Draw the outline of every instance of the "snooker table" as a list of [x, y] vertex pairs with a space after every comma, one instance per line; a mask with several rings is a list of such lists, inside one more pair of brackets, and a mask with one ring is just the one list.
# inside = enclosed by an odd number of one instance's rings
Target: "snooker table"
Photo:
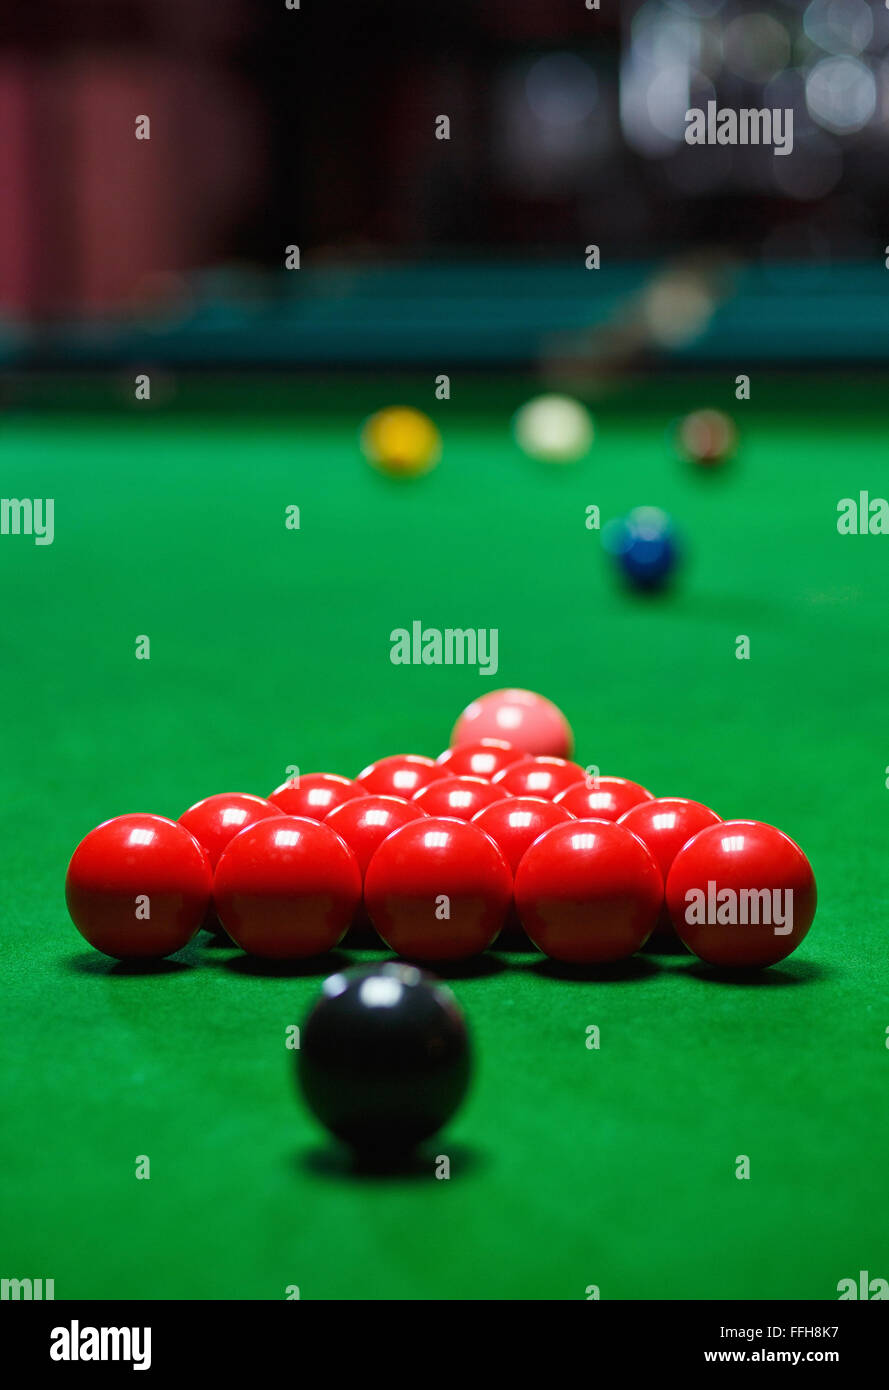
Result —
[[[470, 379], [443, 405], [410, 374], [181, 381], [165, 401], [141, 407], [64, 382], [10, 409], [0, 423], [5, 496], [55, 498], [54, 544], [2, 536], [4, 941], [6, 1017], [1, 1274], [54, 1279], [56, 1299], [282, 1300], [297, 1286], [303, 1299], [588, 1299], [626, 1300], [836, 1299], [840, 1279], [889, 1274], [887, 852], [887, 538], [837, 533], [841, 497], [886, 494], [883, 382], [771, 373], [746, 404], [733, 402], [729, 377], [637, 376], [594, 403], [598, 439], [587, 461], [550, 468], [521, 456], [510, 438], [509, 415], [535, 384], [514, 374]], [[541, 690], [563, 708], [575, 729], [578, 760], [736, 815], [774, 822], [803, 845], [818, 879], [819, 905], [813, 928], [794, 956], [755, 977], [720, 975], [686, 954], [646, 952], [609, 970], [571, 971], [530, 953], [497, 951], [444, 974], [469, 1017], [477, 1062], [469, 1099], [430, 1151], [451, 1155], [451, 1180], [436, 1182], [425, 1159], [384, 1173], [355, 1171], [296, 1099], [285, 1030], [302, 1021], [323, 977], [345, 961], [381, 958], [370, 949], [285, 969], [251, 961], [202, 933], [174, 959], [146, 967], [118, 964], [87, 948], [64, 911], [64, 869], [77, 841], [98, 821], [134, 809], [176, 816], [197, 799], [222, 789], [268, 793], [290, 765], [350, 774], [387, 752], [441, 752], [458, 711], [479, 692], [509, 684]], [[666, 507], [685, 541], [686, 563], [672, 591], [645, 599], [622, 590], [585, 519], [591, 503], [607, 518], [642, 502]], [[395, 483], [365, 466], [356, 430], [369, 409], [398, 399], [430, 410], [444, 432], [444, 460], [427, 478]], [[499, 628], [499, 670], [392, 665], [388, 633], [417, 619], [430, 626]], [[671, 419], [702, 403], [731, 410], [742, 434], [736, 463], [707, 476], [676, 461], [667, 440]], [[750, 636], [750, 660], [735, 659], [737, 635]], [[150, 660], [134, 659], [138, 636], [151, 637]], [[300, 506], [300, 530], [283, 525], [289, 504]], [[601, 1029], [600, 1049], [586, 1048], [588, 1025]], [[138, 1156], [150, 1157], [150, 1180], [136, 1178]], [[739, 1155], [750, 1158], [750, 1179], [734, 1176]]]

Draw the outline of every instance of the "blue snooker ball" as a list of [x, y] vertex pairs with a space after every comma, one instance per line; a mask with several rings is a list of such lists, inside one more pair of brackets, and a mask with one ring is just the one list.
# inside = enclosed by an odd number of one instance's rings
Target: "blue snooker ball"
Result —
[[679, 550], [672, 523], [666, 513], [651, 507], [638, 507], [622, 519], [609, 537], [608, 548], [614, 556], [626, 581], [636, 590], [653, 591], [663, 590], [669, 583], [679, 562]]

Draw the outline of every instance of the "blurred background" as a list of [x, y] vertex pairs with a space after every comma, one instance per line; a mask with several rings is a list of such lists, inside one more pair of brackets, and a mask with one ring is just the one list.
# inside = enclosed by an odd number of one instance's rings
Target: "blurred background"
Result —
[[[862, 0], [634, 0], [590, 10], [579, 0], [455, 0], [433, 9], [405, 0], [259, 5], [246, 0], [47, 0], [6, 14], [0, 55], [0, 361], [7, 369], [100, 366], [144, 358], [179, 367], [543, 365], [543, 374], [575, 385], [626, 363], [881, 360], [887, 348], [885, 243], [889, 240], [889, 10]], [[686, 146], [684, 113], [711, 100], [720, 105], [793, 108], [794, 152], [777, 158], [770, 147]], [[600, 246], [602, 269], [585, 268], [585, 247]], [[299, 246], [300, 270], [285, 270], [285, 247]], [[435, 118], [450, 117], [450, 140], [435, 139]], [[150, 140], [135, 139], [136, 119], [150, 116]]]

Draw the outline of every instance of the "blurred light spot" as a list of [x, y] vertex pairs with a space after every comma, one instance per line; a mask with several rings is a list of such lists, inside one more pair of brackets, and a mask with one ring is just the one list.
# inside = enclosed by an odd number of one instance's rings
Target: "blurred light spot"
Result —
[[631, 511], [627, 519], [629, 525], [636, 536], [643, 538], [654, 538], [658, 537], [671, 528], [670, 518], [662, 509], [652, 506], [638, 506]]
[[632, 28], [632, 50], [637, 58], [651, 62], [659, 66], [682, 64], [690, 66], [697, 64], [700, 56], [701, 30], [694, 17], [666, 12], [658, 0], [648, 0], [636, 14]]
[[549, 124], [564, 125], [583, 121], [594, 109], [598, 99], [598, 83], [595, 73], [588, 64], [575, 54], [565, 52], [551, 54], [535, 62], [527, 74], [525, 86], [529, 105], [537, 118]]
[[404, 991], [400, 980], [387, 976], [375, 975], [366, 979], [360, 984], [359, 992], [362, 1003], [368, 1007], [376, 1008], [380, 1007], [389, 1008], [396, 1006], [401, 999]]
[[724, 62], [724, 42], [722, 30], [714, 25], [702, 25], [699, 30], [698, 47], [696, 66], [700, 72], [711, 78], [716, 77], [722, 69]]
[[[627, 143], [641, 154], [651, 158], [671, 152], [682, 139], [685, 112], [688, 108], [689, 84], [687, 74], [683, 82], [682, 73], [665, 73], [661, 93], [651, 93], [652, 85], [656, 80], [652, 67], [632, 54], [621, 63], [619, 96], [621, 125]], [[650, 98], [659, 117], [656, 121], [651, 117]]]
[[863, 0], [812, 0], [805, 13], [803, 24], [806, 33], [812, 42], [829, 53], [838, 54], [858, 54], [868, 46], [873, 35], [873, 18], [869, 5]]
[[690, 272], [675, 272], [652, 284], [642, 297], [641, 312], [648, 332], [656, 344], [667, 347], [682, 346], [699, 337], [707, 328], [715, 308], [714, 297], [708, 286], [701, 278]]
[[736, 75], [752, 81], [763, 82], [784, 69], [789, 63], [791, 52], [790, 36], [784, 26], [771, 15], [763, 13], [736, 16], [727, 27], [724, 36], [724, 58], [726, 66]]
[[685, 115], [689, 107], [707, 100], [708, 96], [692, 100], [693, 75], [703, 88], [701, 28], [697, 19], [686, 14], [666, 11], [658, 0], [648, 0], [637, 13], [632, 23], [630, 45], [620, 63], [620, 121], [627, 142], [641, 154], [652, 158], [672, 151], [684, 137]]
[[849, 133], [862, 129], [873, 116], [876, 108], [876, 84], [872, 71], [857, 58], [846, 56], [836, 56], [819, 60], [806, 78], [806, 101], [809, 112], [821, 126], [836, 133]]
[[515, 62], [498, 76], [494, 96], [493, 156], [495, 169], [502, 180], [521, 190], [523, 197], [563, 197], [585, 187], [595, 166], [610, 153], [616, 143], [612, 105], [608, 99], [608, 79], [603, 85], [590, 63], [573, 53], [554, 53], [530, 62]]
[[656, 75], [647, 87], [646, 104], [648, 117], [653, 127], [676, 143], [684, 137], [686, 113], [690, 104], [690, 70], [680, 65], [665, 68]]
[[683, 15], [704, 18], [712, 17], [723, 8], [726, 0], [666, 0], [671, 10]]

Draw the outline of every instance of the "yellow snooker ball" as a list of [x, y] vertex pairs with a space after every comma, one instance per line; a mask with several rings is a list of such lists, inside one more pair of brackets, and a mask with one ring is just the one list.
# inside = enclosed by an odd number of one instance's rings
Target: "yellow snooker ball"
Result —
[[413, 477], [428, 473], [438, 462], [441, 455], [441, 437], [433, 421], [422, 412], [411, 407], [394, 406], [382, 409], [368, 418], [361, 430], [361, 449], [367, 461], [382, 472], [393, 477]]

